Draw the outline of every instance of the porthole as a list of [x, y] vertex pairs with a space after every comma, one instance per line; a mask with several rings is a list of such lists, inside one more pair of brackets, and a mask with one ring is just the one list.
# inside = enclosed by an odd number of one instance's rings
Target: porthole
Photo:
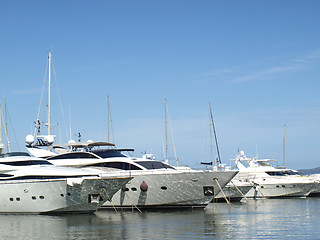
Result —
[[16, 201], [20, 201], [20, 198], [18, 197], [17, 196]]
[[67, 193], [68, 196], [71, 196], [71, 193]]
[[264, 188], [264, 186], [261, 186], [261, 188]]
[[64, 197], [64, 194], [61, 194], [61, 197]]
[[137, 188], [134, 187], [130, 189], [133, 191], [137, 191]]
[[36, 196], [32, 196], [32, 199], [35, 200], [36, 200]]
[[41, 196], [38, 198], [43, 199], [44, 199], [44, 196]]
[[27, 193], [28, 193], [28, 189], [25, 189], [24, 192]]
[[130, 191], [128, 190], [130, 189], [125, 187], [123, 188], [122, 189], [123, 192], [128, 191]]
[[165, 186], [161, 186], [162, 191], [163, 190], [167, 190], [167, 187]]
[[285, 188], [285, 185], [282, 185], [283, 188]]
[[10, 201], [13, 201], [15, 199], [11, 198], [10, 197]]
[[277, 188], [279, 188], [279, 185], [276, 185]]

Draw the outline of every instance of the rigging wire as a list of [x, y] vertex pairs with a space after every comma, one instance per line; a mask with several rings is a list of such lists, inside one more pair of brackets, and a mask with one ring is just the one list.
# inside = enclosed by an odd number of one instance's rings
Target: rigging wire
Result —
[[[62, 105], [61, 97], [58, 85], [58, 83], [55, 70], [53, 63], [52, 62], [52, 66], [54, 75], [54, 80], [56, 85], [57, 91], [57, 93], [59, 101], [62, 117], [63, 124], [65, 129], [66, 135], [68, 138], [68, 131], [66, 126], [67, 126], [66, 124], [65, 117]], [[69, 139], [71, 139], [71, 136], [69, 136]]]
[[18, 149], [19, 152], [20, 150], [19, 145], [17, 139], [13, 126], [10, 115], [8, 111], [9, 110], [5, 110], [7, 111], [7, 113], [9, 120], [13, 135]]
[[40, 100], [40, 103], [39, 104], [37, 116], [35, 124], [36, 124], [34, 132], [34, 138], [36, 137], [36, 133], [38, 129], [40, 124], [41, 124], [39, 120], [40, 111], [43, 97], [45, 85], [47, 74], [48, 69], [48, 65], [49, 59], [47, 62], [45, 74], [43, 84]]
[[173, 147], [173, 149], [175, 157], [175, 163], [177, 167], [178, 164], [178, 160], [177, 156], [176, 151], [174, 140], [172, 129], [170, 118], [168, 108], [167, 103], [165, 100], [166, 107], [166, 111], [168, 112], [166, 112], [168, 116], [168, 121], [171, 135]]

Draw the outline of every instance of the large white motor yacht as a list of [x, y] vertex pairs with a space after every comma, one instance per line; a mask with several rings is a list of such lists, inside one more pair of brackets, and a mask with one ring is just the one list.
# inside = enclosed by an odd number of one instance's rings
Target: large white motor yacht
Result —
[[46, 214], [80, 212], [95, 212], [104, 203], [108, 200], [110, 201], [113, 195], [129, 181], [132, 177], [115, 177], [111, 176], [101, 178], [98, 174], [81, 169], [65, 167], [57, 167], [42, 159], [29, 156], [28, 153], [17, 153], [0, 154], [0, 213], [23, 213]]
[[[139, 208], [180, 207], [205, 207], [221, 189], [236, 175], [237, 171], [231, 170], [218, 171], [208, 170], [195, 170], [188, 168], [176, 168], [161, 161], [154, 160], [150, 155], [145, 155], [141, 158], [135, 158], [124, 154], [123, 152], [130, 151], [134, 149], [116, 149], [114, 144], [103, 142], [79, 142], [60, 145], [53, 145], [53, 148], [61, 154], [52, 154], [52, 150], [47, 153], [47, 160], [57, 166], [67, 166], [78, 167], [100, 173], [103, 176], [112, 172], [119, 175], [128, 174], [134, 178], [123, 187], [122, 190], [115, 194], [111, 202], [107, 202], [102, 206], [111, 208], [115, 207], [128, 208], [135, 206]], [[37, 148], [28, 148], [33, 155], [37, 155]], [[43, 156], [46, 154], [42, 151], [38, 153]]]
[[275, 162], [277, 160], [267, 159], [247, 158], [243, 151], [240, 151], [236, 159], [234, 160], [239, 170], [238, 174], [234, 179], [241, 182], [251, 182], [254, 186], [246, 195], [247, 198], [259, 198], [294, 197], [306, 197], [312, 192], [315, 185], [315, 181], [307, 177], [300, 175], [297, 171], [285, 168], [277, 167], [272, 167], [272, 162]]

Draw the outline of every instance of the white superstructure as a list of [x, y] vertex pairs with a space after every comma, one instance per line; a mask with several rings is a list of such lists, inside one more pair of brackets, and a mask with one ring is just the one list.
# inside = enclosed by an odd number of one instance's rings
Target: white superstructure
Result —
[[136, 158], [125, 155], [121, 152], [128, 151], [132, 151], [132, 149], [116, 149], [113, 144], [102, 142], [88, 142], [84, 143], [73, 143], [53, 146], [57, 151], [65, 153], [54, 155], [46, 159], [57, 166], [66, 166], [79, 167], [99, 173], [102, 175], [112, 172], [119, 175], [128, 174], [134, 178], [120, 191], [114, 195], [112, 202], [105, 203], [103, 207], [132, 207], [136, 206], [140, 208], [155, 207], [205, 207], [221, 189], [236, 175], [237, 171], [229, 171], [195, 170], [188, 168], [181, 168], [177, 169], [163, 162], [152, 159], [150, 155], [146, 155], [141, 158]]
[[42, 159], [31, 157], [24, 153], [9, 153], [0, 155], [0, 213], [51, 213], [74, 212], [95, 212], [105, 202], [111, 199], [116, 192], [132, 178], [126, 177], [99, 177], [98, 174], [80, 169], [57, 167]]
[[299, 175], [297, 171], [285, 168], [277, 168], [272, 166], [271, 163], [277, 160], [265, 159], [247, 158], [243, 151], [240, 151], [236, 159], [234, 160], [239, 170], [238, 174], [234, 179], [241, 182], [251, 182], [254, 186], [246, 195], [246, 197], [251, 198], [264, 198], [287, 197], [304, 197], [308, 196], [313, 189], [315, 182], [311, 179], [307, 177]]

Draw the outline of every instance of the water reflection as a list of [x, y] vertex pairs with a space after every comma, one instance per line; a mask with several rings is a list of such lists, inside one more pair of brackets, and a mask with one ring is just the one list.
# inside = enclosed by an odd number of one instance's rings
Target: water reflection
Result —
[[302, 239], [309, 238], [318, 238], [320, 231], [318, 227], [320, 212], [319, 208], [320, 198], [312, 198], [308, 199], [289, 199], [251, 200], [247, 203], [240, 203], [234, 204], [230, 207], [224, 203], [215, 203], [210, 205], [204, 210], [177, 210], [145, 211], [141, 213], [137, 211], [116, 212], [112, 211], [100, 211], [92, 215], [81, 214], [77, 215], [48, 216], [44, 215], [0, 215], [0, 233], [1, 239], [171, 239], [175, 238], [192, 239], [259, 239], [298, 238]]

